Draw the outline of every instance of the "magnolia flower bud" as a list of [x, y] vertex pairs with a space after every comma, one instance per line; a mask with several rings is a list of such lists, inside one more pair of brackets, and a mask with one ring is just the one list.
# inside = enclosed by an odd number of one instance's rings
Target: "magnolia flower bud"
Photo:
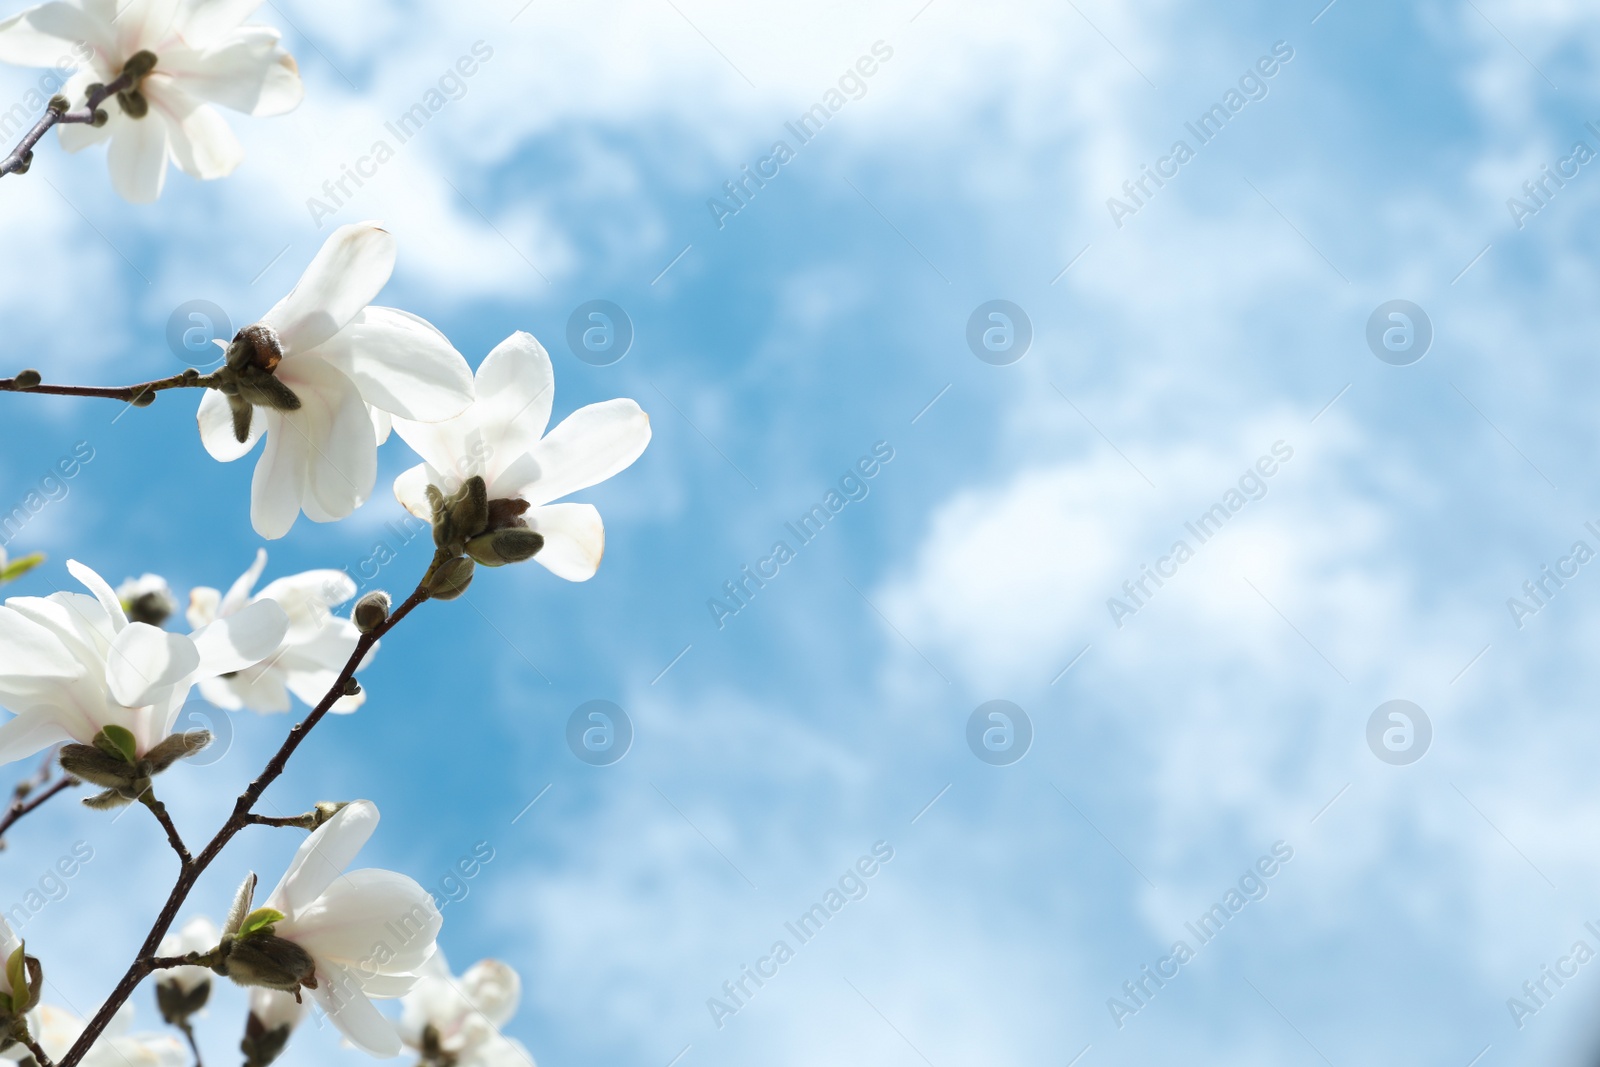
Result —
[[284, 355], [282, 344], [275, 330], [263, 321], [240, 328], [227, 349], [225, 359], [227, 367], [236, 371], [251, 365], [270, 373], [276, 370]]
[[244, 1056], [244, 1067], [267, 1067], [277, 1059], [286, 1047], [295, 1025], [294, 1021], [284, 1022], [262, 1017], [272, 1012], [257, 1013], [255, 992], [288, 998], [290, 1007], [298, 1011], [297, 1003], [279, 991], [259, 989], [252, 993], [252, 1009], [247, 1018], [244, 1037], [239, 1047]]
[[146, 574], [139, 578], [125, 580], [115, 591], [119, 601], [131, 622], [140, 622], [160, 628], [177, 609], [178, 604], [167, 582], [158, 575]]
[[441, 600], [452, 600], [462, 595], [471, 583], [475, 568], [474, 562], [470, 557], [453, 557], [437, 567], [427, 580], [426, 589], [431, 597]]
[[125, 63], [122, 70], [122, 74], [130, 77], [136, 84], [151, 72], [157, 64], [158, 60], [156, 54], [147, 49], [142, 49], [129, 58]]
[[137, 90], [118, 91], [116, 98], [124, 113], [134, 119], [142, 119], [148, 114], [149, 106], [147, 99]]
[[238, 984], [263, 987], [296, 994], [301, 987], [317, 988], [315, 959], [297, 943], [269, 933], [271, 924], [249, 935], [223, 943], [219, 970]]
[[66, 96], [59, 94], [55, 94], [49, 101], [47, 107], [48, 110], [62, 115], [70, 109], [70, 103]]
[[158, 1008], [165, 1023], [179, 1026], [206, 1006], [211, 992], [211, 982], [206, 980], [187, 988], [177, 979], [162, 979], [156, 985], [156, 997]]
[[471, 537], [484, 530], [488, 523], [488, 500], [486, 483], [482, 476], [476, 475], [465, 481], [453, 498], [449, 502], [452, 523], [462, 537]]
[[364, 634], [369, 633], [384, 623], [390, 615], [391, 601], [387, 593], [382, 591], [374, 591], [363, 596], [357, 603], [352, 612], [352, 618], [359, 631]]
[[544, 546], [544, 537], [539, 533], [524, 527], [511, 527], [483, 534], [468, 541], [465, 546], [469, 555], [480, 564], [493, 567], [524, 561], [533, 557]]
[[25, 369], [17, 374], [14, 379], [14, 384], [17, 389], [22, 390], [33, 389], [42, 383], [42, 376], [37, 369]]

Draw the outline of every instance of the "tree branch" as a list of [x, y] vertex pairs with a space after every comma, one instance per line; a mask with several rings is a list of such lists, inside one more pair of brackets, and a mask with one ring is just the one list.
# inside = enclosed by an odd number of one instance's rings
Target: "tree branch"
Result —
[[186, 1017], [177, 1024], [187, 1040], [193, 1054], [195, 1067], [204, 1067], [192, 1024]]
[[154, 794], [153, 788], [140, 795], [140, 802], [150, 809], [164, 830], [173, 849], [178, 856], [182, 865], [186, 867], [193, 862], [191, 854], [182, 839], [165, 806]]
[[4, 835], [21, 818], [42, 805], [58, 793], [81, 784], [75, 777], [65, 774], [41, 793], [28, 799], [37, 790], [48, 783], [55, 768], [56, 749], [52, 748], [47, 754], [38, 772], [31, 778], [18, 783], [14, 791], [14, 801], [0, 818], [0, 848], [4, 847]]
[[84, 108], [68, 109], [64, 96], [53, 98], [45, 114], [22, 138], [14, 150], [0, 162], [0, 177], [12, 173], [25, 173], [32, 163], [32, 149], [54, 125], [79, 123], [92, 125], [100, 104], [117, 93], [132, 88], [135, 78], [125, 73], [111, 82], [100, 86], [88, 94]]
[[358, 667], [374, 644], [430, 596], [425, 586], [440, 561], [438, 553], [418, 588], [382, 623], [361, 636], [354, 651], [325, 695], [302, 722], [296, 725], [263, 770], [237, 798], [232, 814], [196, 857], [185, 864], [133, 962], [60, 1063], [59, 1067], [77, 1067], [116, 1013], [146, 976], [166, 962], [154, 954], [199, 878], [233, 838], [252, 821], [252, 808], [269, 786], [283, 773], [291, 756], [339, 698], [345, 695]]
[[214, 383], [214, 377], [201, 374], [191, 367], [178, 375], [128, 386], [106, 387], [19, 383], [19, 377], [0, 378], [0, 392], [23, 392], [53, 395], [112, 399], [143, 406], [152, 402], [156, 393], [170, 389], [189, 388], [210, 388]]

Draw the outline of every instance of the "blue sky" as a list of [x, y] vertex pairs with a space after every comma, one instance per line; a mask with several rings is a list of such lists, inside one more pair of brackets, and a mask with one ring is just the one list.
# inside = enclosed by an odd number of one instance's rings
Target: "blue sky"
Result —
[[[524, 973], [525, 1005], [510, 1029], [542, 1064], [1056, 1064], [1400, 1062], [1443, 1065], [1588, 1062], [1599, 963], [1585, 965], [1518, 1026], [1506, 1004], [1600, 925], [1593, 760], [1600, 565], [1586, 565], [1519, 628], [1506, 603], [1600, 521], [1593, 481], [1597, 164], [1588, 164], [1519, 228], [1505, 202], [1595, 134], [1600, 16], [1562, 2], [1248, 4], [822, 3], [765, 12], [722, 2], [438, 5], [280, 2], [262, 8], [302, 63], [308, 100], [290, 117], [234, 122], [249, 154], [236, 176], [204, 187], [176, 173], [154, 207], [118, 203], [98, 154], [42, 149], [31, 173], [0, 183], [6, 360], [64, 381], [119, 384], [175, 372], [163, 335], [173, 308], [203, 298], [250, 322], [289, 287], [333, 224], [379, 217], [398, 235], [400, 264], [382, 300], [435, 321], [473, 364], [513, 329], [533, 331], [556, 359], [558, 417], [587, 402], [630, 395], [651, 412], [655, 439], [639, 464], [583, 496], [604, 513], [609, 551], [595, 580], [570, 586], [532, 565], [482, 575], [465, 602], [429, 605], [383, 642], [358, 715], [325, 723], [268, 798], [287, 812], [322, 798], [371, 797], [385, 818], [364, 858], [434, 884], [481, 841], [495, 856], [445, 910], [444, 948], [458, 967], [495, 953]], [[180, 588], [227, 585], [252, 559], [247, 461], [219, 466], [200, 449], [190, 396], [168, 393], [147, 411], [48, 397], [6, 399], [0, 502], [17, 501], [80, 440], [96, 457], [9, 547], [51, 557], [18, 591], [48, 592], [76, 556], [115, 580], [153, 570]], [[164, 897], [173, 865], [154, 826], [57, 805], [21, 824], [4, 855], [16, 899], [73, 840], [92, 843], [96, 858], [24, 929], [62, 1003], [91, 1011]], [[360, 565], [402, 514], [387, 485], [414, 458], [393, 440], [372, 501], [343, 524], [301, 524], [270, 548], [269, 574]], [[186, 834], [206, 836], [289, 722], [242, 715], [225, 757], [163, 781]], [[720, 1029], [706, 1006], [879, 841], [894, 857]], [[881, 441], [894, 458], [721, 629], [707, 605]], [[494, 52], [454, 99], [327, 220], [307, 206], [479, 41]], [[722, 228], [706, 205], [882, 41], [893, 54]], [[1119, 628], [1106, 607], [1280, 441], [1293, 456]], [[593, 698], [617, 702], [634, 723], [633, 748], [613, 766], [586, 766], [565, 745], [568, 715]], [[566, 348], [568, 315], [593, 298], [623, 306], [637, 336], [620, 363], [591, 367]], [[968, 716], [996, 698], [1024, 708], [1035, 736], [1021, 762], [991, 767], [966, 747]], [[1391, 367], [1366, 346], [1368, 316], [1395, 298], [1423, 307], [1435, 336], [1420, 362]], [[276, 878], [295, 836], [256, 831], [207, 875], [193, 906], [216, 915], [245, 869]], [[1034, 339], [1019, 362], [995, 367], [967, 348], [968, 316], [994, 298], [1023, 307]], [[1394, 767], [1367, 747], [1367, 719], [1392, 698], [1423, 707], [1434, 734], [1420, 761]], [[1293, 855], [1204, 947], [1186, 929], [1280, 841]], [[1209, 144], [1185, 131], [1280, 42], [1293, 53]], [[1106, 204], [1182, 137], [1196, 153], [1119, 228]], [[1119, 1028], [1107, 1003], [1182, 938], [1195, 956]], [[203, 1025], [212, 1059], [232, 1054], [243, 998], [229, 992]], [[311, 1030], [286, 1064], [360, 1057]], [[428, 558], [414, 542], [377, 579], [400, 593]], [[33, 75], [6, 71], [0, 93], [18, 99]]]

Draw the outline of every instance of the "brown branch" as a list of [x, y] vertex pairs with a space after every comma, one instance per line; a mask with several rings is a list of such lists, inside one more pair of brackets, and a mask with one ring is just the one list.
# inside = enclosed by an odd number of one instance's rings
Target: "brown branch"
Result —
[[152, 790], [146, 790], [140, 797], [140, 802], [150, 809], [164, 830], [173, 849], [179, 858], [182, 865], [186, 867], [193, 862], [191, 854], [183, 841], [164, 804], [156, 798]]
[[59, 1067], [77, 1067], [116, 1013], [146, 976], [168, 963], [154, 954], [199, 878], [232, 839], [252, 821], [252, 808], [265, 791], [285, 770], [288, 760], [340, 697], [345, 696], [356, 671], [373, 645], [430, 596], [425, 587], [444, 554], [439, 553], [415, 591], [382, 623], [360, 637], [357, 646], [329, 690], [305, 719], [295, 726], [263, 770], [238, 797], [229, 818], [196, 857], [181, 865], [177, 880], [133, 962], [60, 1063]]
[[125, 73], [111, 82], [97, 87], [87, 95], [85, 106], [77, 109], [67, 108], [64, 96], [53, 98], [46, 112], [23, 137], [15, 149], [0, 162], [0, 177], [12, 173], [25, 173], [32, 163], [32, 150], [52, 127], [59, 124], [93, 124], [100, 104], [117, 93], [133, 87], [135, 78]]
[[155, 393], [171, 389], [188, 388], [208, 388], [214, 385], [214, 376], [202, 375], [191, 367], [178, 375], [128, 386], [107, 387], [20, 383], [18, 377], [0, 378], [0, 392], [23, 392], [53, 395], [112, 399], [143, 406], [153, 402]]
[[21, 818], [42, 805], [58, 793], [81, 784], [74, 776], [64, 775], [41, 793], [32, 794], [49, 782], [55, 768], [56, 749], [52, 748], [46, 755], [37, 773], [32, 777], [19, 782], [14, 790], [12, 803], [0, 818], [0, 848], [4, 848], [4, 835]]
[[39, 1067], [55, 1067], [54, 1063], [38, 1043], [36, 1039], [30, 1035], [20, 1041], [27, 1048]]

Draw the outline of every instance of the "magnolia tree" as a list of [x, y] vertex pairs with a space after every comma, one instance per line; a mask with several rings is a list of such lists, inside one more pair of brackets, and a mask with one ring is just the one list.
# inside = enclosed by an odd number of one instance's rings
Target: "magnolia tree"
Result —
[[[320, 1010], [354, 1047], [383, 1058], [408, 1050], [426, 1067], [496, 1067], [532, 1063], [525, 1049], [499, 1031], [516, 1009], [520, 979], [506, 964], [486, 959], [455, 976], [438, 946], [442, 917], [430, 894], [403, 873], [350, 867], [380, 822], [370, 800], [319, 801], [297, 816], [265, 817], [256, 805], [326, 714], [355, 712], [367, 697], [357, 678], [387, 634], [426, 602], [461, 597], [479, 570], [533, 560], [569, 582], [591, 578], [603, 557], [604, 529], [595, 507], [562, 499], [621, 472], [639, 457], [651, 439], [648, 416], [630, 399], [581, 407], [546, 434], [553, 403], [553, 366], [543, 346], [527, 333], [512, 334], [472, 369], [443, 333], [417, 315], [373, 303], [394, 270], [397, 243], [378, 223], [360, 223], [333, 232], [290, 292], [222, 346], [220, 367], [127, 386], [52, 385], [33, 369], [0, 381], [0, 392], [103, 398], [145, 408], [164, 390], [200, 389], [197, 424], [206, 453], [228, 463], [260, 450], [251, 484], [250, 521], [261, 539], [285, 538], [300, 518], [331, 523], [351, 515], [374, 491], [378, 448], [396, 435], [422, 459], [393, 485], [398, 502], [432, 527], [435, 553], [415, 589], [396, 604], [382, 591], [360, 597], [346, 573], [322, 569], [260, 583], [268, 561], [264, 549], [229, 589], [195, 588], [183, 613], [165, 580], [149, 574], [114, 587], [84, 561], [64, 564], [83, 591], [7, 599], [0, 608], [0, 703], [12, 716], [0, 725], [0, 763], [48, 753], [44, 771], [19, 785], [0, 832], [50, 799], [86, 784], [85, 805], [96, 812], [143, 805], [177, 854], [178, 876], [137, 953], [90, 1019], [40, 1001], [46, 967], [0, 919], [0, 1058], [45, 1067], [199, 1064], [194, 1024], [219, 975], [250, 989], [240, 1045], [246, 1067], [264, 1067], [282, 1054], [305, 1010]], [[197, 179], [223, 178], [240, 164], [243, 152], [217, 106], [254, 116], [280, 115], [299, 104], [304, 87], [276, 29], [247, 22], [261, 0], [52, 0], [0, 22], [0, 61], [42, 68], [39, 120], [0, 163], [0, 176], [25, 173], [52, 126], [68, 153], [104, 142], [114, 188], [134, 204], [159, 198], [170, 161]], [[212, 839], [192, 851], [159, 798], [158, 782], [211, 743], [209, 732], [176, 728], [192, 691], [224, 711], [289, 712], [297, 701], [310, 708], [239, 795]], [[232, 900], [190, 900], [197, 882], [244, 829], [260, 825], [306, 833], [287, 871], [262, 895], [256, 873], [246, 871]], [[132, 994], [148, 980], [161, 1018], [177, 1033], [131, 1032]], [[38, 554], [10, 560], [0, 551], [0, 583], [42, 564]], [[400, 998], [398, 1022], [373, 1002]]]

